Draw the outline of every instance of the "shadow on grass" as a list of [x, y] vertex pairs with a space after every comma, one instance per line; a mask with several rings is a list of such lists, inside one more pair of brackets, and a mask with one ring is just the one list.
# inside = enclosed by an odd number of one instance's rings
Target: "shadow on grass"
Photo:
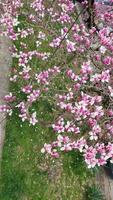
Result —
[[14, 170], [16, 171], [12, 170], [14, 171], [8, 171], [6, 172], [5, 170], [5, 174], [2, 175], [1, 184], [1, 191], [0, 200], [10, 200], [14, 199], [17, 200], [21, 200], [23, 195], [25, 195], [26, 187], [25, 180], [25, 176], [24, 172], [23, 172], [19, 170]]
[[74, 173], [77, 177], [78, 175], [79, 180], [82, 181], [87, 177], [87, 178], [91, 176], [93, 177], [95, 173], [95, 168], [94, 170], [88, 169], [83, 159], [83, 158], [82, 154], [78, 151], [71, 151], [73, 152], [68, 152], [68, 153], [64, 155], [64, 160], [63, 164], [65, 169], [67, 172], [68, 173], [72, 173], [73, 171], [73, 175]]

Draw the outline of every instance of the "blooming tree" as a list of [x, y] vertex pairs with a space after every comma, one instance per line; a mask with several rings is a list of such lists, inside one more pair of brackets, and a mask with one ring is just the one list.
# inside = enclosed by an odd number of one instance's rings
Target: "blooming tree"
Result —
[[[13, 90], [3, 98], [6, 104], [0, 106], [0, 112], [4, 112], [10, 115], [16, 111], [22, 122], [27, 121], [34, 126], [39, 123], [44, 125], [41, 115], [38, 111], [36, 104], [46, 98], [51, 102], [52, 115], [52, 119], [50, 123], [45, 125], [52, 127], [56, 139], [48, 144], [45, 144], [40, 152], [49, 154], [53, 157], [58, 158], [62, 152], [68, 152], [74, 150], [82, 152], [85, 161], [89, 168], [106, 164], [109, 159], [113, 163], [113, 9], [112, 4], [107, 5], [97, 2], [93, 3], [93, 23], [87, 28], [87, 19], [89, 19], [88, 7], [89, 2], [83, 0], [79, 14], [72, 1], [68, 0], [59, 0], [51, 1], [35, 0], [31, 2], [16, 0], [7, 0], [2, 5], [4, 11], [0, 20], [1, 24], [5, 27], [0, 35], [7, 35], [12, 41], [11, 51], [15, 66], [12, 67], [10, 79], [12, 85], [18, 86], [18, 90]], [[82, 15], [83, 22], [79, 19]]]

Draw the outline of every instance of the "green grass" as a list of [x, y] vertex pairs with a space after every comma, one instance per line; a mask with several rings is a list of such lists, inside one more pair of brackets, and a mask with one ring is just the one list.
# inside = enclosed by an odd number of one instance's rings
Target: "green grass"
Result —
[[85, 199], [88, 200], [103, 200], [104, 198], [104, 196], [100, 187], [96, 185], [92, 185], [94, 186], [88, 186], [86, 189]]
[[54, 135], [50, 129], [44, 129], [39, 126], [35, 127], [31, 127], [26, 123], [22, 123], [15, 114], [7, 122], [6, 133], [6, 137], [3, 152], [2, 168], [1, 185], [0, 200], [55, 200], [59, 199], [68, 200], [81, 200], [83, 195], [84, 189], [89, 179], [88, 177], [92, 176], [91, 171], [87, 170], [85, 164], [83, 163], [81, 155], [78, 153], [72, 152], [68, 154], [64, 154], [60, 159], [54, 160], [48, 158], [41, 154], [40, 150], [45, 142], [46, 142]]

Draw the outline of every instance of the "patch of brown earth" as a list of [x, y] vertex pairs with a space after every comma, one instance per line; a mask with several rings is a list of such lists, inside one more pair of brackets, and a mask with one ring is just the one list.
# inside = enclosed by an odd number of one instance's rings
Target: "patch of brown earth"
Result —
[[[2, 99], [5, 94], [7, 94], [8, 90], [9, 80], [9, 70], [11, 62], [11, 57], [9, 49], [10, 43], [9, 39], [8, 38], [4, 36], [0, 36], [0, 105], [4, 103]], [[5, 115], [1, 113], [0, 114], [0, 161], [2, 156], [2, 151], [3, 145], [5, 134], [5, 123], [6, 125]]]

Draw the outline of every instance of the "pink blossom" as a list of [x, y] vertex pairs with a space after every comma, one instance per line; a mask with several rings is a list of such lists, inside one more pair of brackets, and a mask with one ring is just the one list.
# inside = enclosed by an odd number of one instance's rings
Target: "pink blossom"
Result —
[[76, 50], [75, 47], [75, 43], [71, 41], [67, 40], [66, 43], [67, 41], [67, 51], [70, 53]]

